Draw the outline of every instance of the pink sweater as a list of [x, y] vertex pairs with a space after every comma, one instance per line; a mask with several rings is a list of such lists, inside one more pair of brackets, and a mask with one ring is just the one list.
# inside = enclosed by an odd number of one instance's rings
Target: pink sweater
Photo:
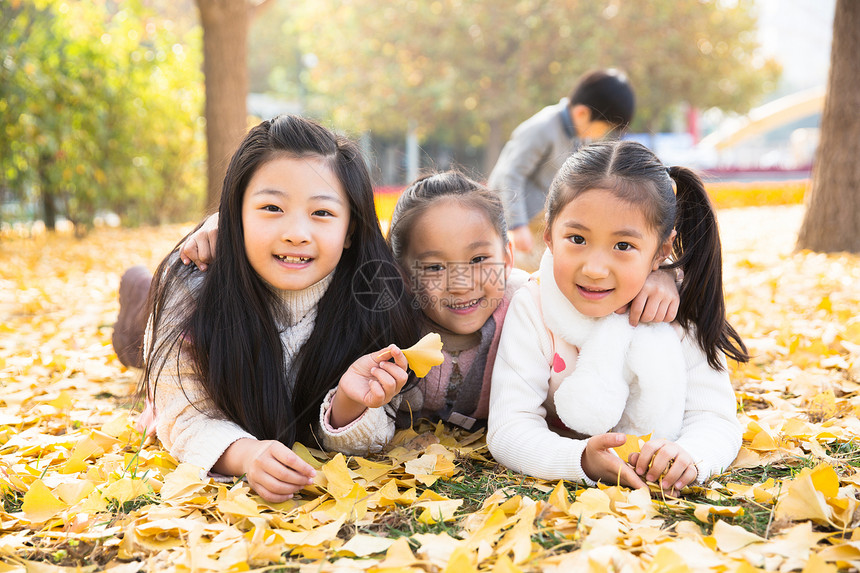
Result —
[[[345, 453], [361, 454], [370, 451], [377, 451], [394, 436], [395, 428], [394, 416], [380, 415], [376, 411], [381, 411], [388, 407], [366, 410], [364, 414], [352, 424], [340, 429], [333, 429], [329, 423], [331, 395], [324, 401], [321, 422], [324, 434], [334, 439], [342, 432], [349, 431], [354, 424], [361, 425], [364, 429], [361, 435], [356, 434], [356, 440], [339, 439], [339, 450]], [[423, 411], [436, 411], [444, 406], [448, 385], [453, 368], [451, 353], [446, 353], [443, 347], [444, 362], [440, 365], [432, 368], [426, 377], [410, 390], [394, 398], [389, 406], [395, 409], [410, 411], [416, 415]], [[519, 269], [514, 269], [507, 281], [504, 298], [492, 316], [495, 322], [495, 327], [488, 351], [476, 409], [470, 414], [473, 420], [486, 420], [489, 410], [490, 385], [503, 324], [513, 295], [529, 279], [529, 274]], [[467, 372], [477, 357], [477, 347], [461, 351], [459, 357], [461, 374]], [[368, 421], [364, 420], [365, 416], [370, 416], [385, 427], [376, 427]], [[383, 442], [378, 440], [384, 436]]]

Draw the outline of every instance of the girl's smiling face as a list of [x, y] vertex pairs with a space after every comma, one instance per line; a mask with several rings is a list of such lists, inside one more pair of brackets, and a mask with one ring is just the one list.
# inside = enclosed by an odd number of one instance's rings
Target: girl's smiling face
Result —
[[553, 255], [553, 274], [558, 287], [579, 312], [590, 317], [607, 316], [632, 301], [642, 288], [648, 276], [670, 254], [674, 233], [661, 244], [655, 230], [638, 206], [621, 200], [609, 189], [593, 189], [582, 193], [565, 205], [545, 234], [545, 240]]
[[486, 213], [479, 208], [465, 206], [453, 198], [444, 197], [435, 202], [415, 219], [413, 227], [409, 231], [409, 240], [403, 263], [412, 279], [413, 288], [425, 315], [435, 323], [457, 334], [470, 334], [479, 331], [503, 299], [506, 281], [513, 266], [513, 256], [510, 244], [505, 246]]
[[250, 179], [243, 198], [242, 215], [245, 249], [250, 264], [262, 279], [275, 288], [285, 290], [301, 290], [318, 282], [335, 269], [345, 248], [349, 246], [350, 204], [340, 182], [322, 158], [313, 156], [297, 158], [288, 156], [280, 156], [266, 162], [260, 166]]

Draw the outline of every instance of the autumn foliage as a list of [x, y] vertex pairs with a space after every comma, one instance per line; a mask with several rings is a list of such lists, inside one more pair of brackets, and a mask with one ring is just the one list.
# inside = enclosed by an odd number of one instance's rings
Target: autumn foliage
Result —
[[97, 230], [81, 241], [65, 235], [0, 239], [0, 571], [111, 570], [238, 571], [271, 566], [272, 570], [357, 571], [666, 571], [832, 570], [860, 566], [860, 425], [856, 419], [860, 402], [860, 257], [792, 252], [803, 211], [800, 206], [720, 210], [724, 245], [729, 316], [755, 355], [749, 365], [731, 367], [744, 432], [744, 447], [730, 471], [674, 499], [657, 492], [610, 486], [584, 488], [570, 482], [544, 482], [508, 472], [489, 458], [481, 431], [470, 433], [416, 421], [413, 428], [399, 433], [387, 453], [367, 459], [322, 452], [312, 443], [296, 448], [318, 470], [316, 482], [295, 499], [274, 506], [259, 499], [240, 479], [222, 483], [201, 476], [197, 468], [177, 463], [157, 442], [148, 442], [132, 428], [136, 406], [131, 397], [138, 372], [123, 369], [109, 344], [120, 273], [133, 263], [153, 267], [190, 226], [127, 230]]

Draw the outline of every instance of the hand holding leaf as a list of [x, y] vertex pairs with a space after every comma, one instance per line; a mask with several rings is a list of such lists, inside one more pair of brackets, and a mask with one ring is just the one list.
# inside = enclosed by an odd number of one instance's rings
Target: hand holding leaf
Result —
[[620, 446], [614, 447], [612, 449], [623, 461], [630, 462], [630, 455], [634, 453], [639, 453], [641, 449], [651, 438], [651, 433], [644, 436], [638, 436], [631, 434], [626, 434], [626, 442]]
[[[354, 362], [340, 380], [331, 405], [330, 422], [333, 428], [339, 428], [353, 421], [368, 408], [378, 408], [388, 403], [400, 391], [407, 381], [408, 377], [406, 370], [408, 366], [406, 357], [395, 345], [391, 345], [383, 351], [364, 355]], [[394, 362], [389, 362], [387, 358], [393, 358]]]
[[[680, 495], [683, 488], [695, 481], [698, 474], [698, 470], [691, 456], [679, 445], [663, 438], [650, 440], [642, 444], [637, 444], [641, 449], [630, 454], [629, 463], [634, 466], [636, 473], [648, 482], [656, 483], [662, 491], [674, 496]], [[650, 434], [643, 437], [650, 438]]]
[[581, 460], [581, 468], [590, 479], [612, 485], [618, 484], [633, 488], [645, 487], [645, 483], [636, 473], [633, 467], [625, 460], [620, 459], [614, 449], [624, 447], [626, 439], [625, 433], [605, 433], [588, 438]]
[[[375, 355], [366, 355], [356, 361], [342, 377], [332, 403], [330, 421], [333, 427], [337, 428], [347, 424], [355, 419], [367, 408], [380, 407], [390, 401], [401, 389], [407, 380], [406, 371], [408, 365], [418, 377], [425, 377], [432, 367], [443, 362], [441, 335], [434, 333], [429, 333], [411, 347], [402, 351], [392, 345]], [[394, 362], [387, 362], [393, 356]]]

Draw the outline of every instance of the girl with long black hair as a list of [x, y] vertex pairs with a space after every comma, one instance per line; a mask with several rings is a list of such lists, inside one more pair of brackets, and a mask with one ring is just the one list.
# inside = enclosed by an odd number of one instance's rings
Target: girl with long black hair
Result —
[[230, 162], [222, 190], [218, 236], [219, 254], [205, 273], [182, 263], [179, 254], [180, 243], [158, 268], [152, 288], [142, 390], [154, 406], [142, 417], [156, 427], [158, 437], [176, 458], [225, 475], [245, 475], [253, 489], [268, 501], [283, 501], [310, 482], [314, 471], [289, 448], [297, 440], [348, 453], [355, 444], [379, 443], [366, 435], [380, 425], [375, 417], [388, 415], [382, 407], [406, 384], [408, 363], [396, 345], [410, 345], [417, 339], [419, 322], [382, 234], [374, 208], [371, 181], [357, 145], [313, 122], [296, 116], [280, 116], [251, 128]]

